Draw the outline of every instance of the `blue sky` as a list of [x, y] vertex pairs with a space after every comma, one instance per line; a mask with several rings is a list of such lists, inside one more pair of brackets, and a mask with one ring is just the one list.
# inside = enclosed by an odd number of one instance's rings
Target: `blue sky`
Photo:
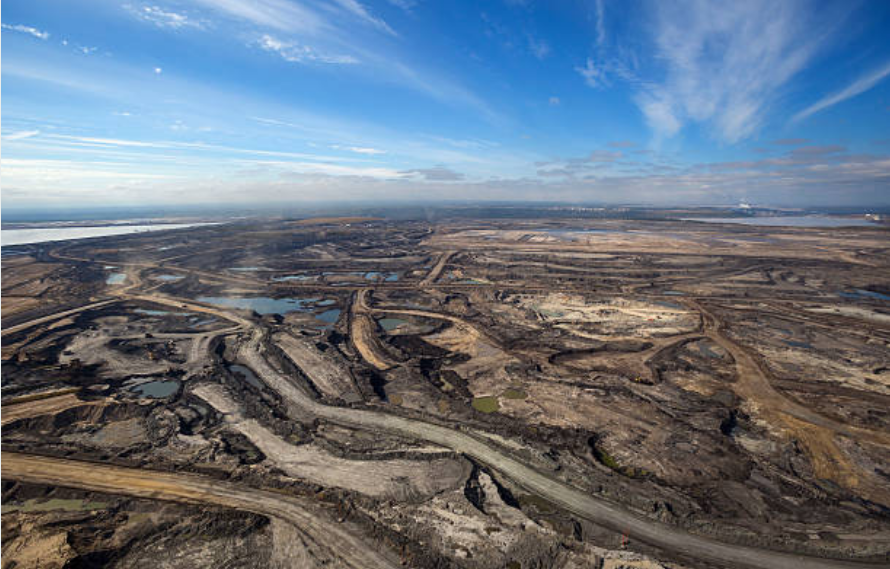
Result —
[[8, 207], [340, 201], [363, 200], [541, 200], [597, 203], [728, 204], [744, 200], [765, 205], [890, 205], [890, 18], [890, 2], [727, 1], [493, 0], [474, 2], [419, 0], [8, 0], [2, 15], [2, 202]]

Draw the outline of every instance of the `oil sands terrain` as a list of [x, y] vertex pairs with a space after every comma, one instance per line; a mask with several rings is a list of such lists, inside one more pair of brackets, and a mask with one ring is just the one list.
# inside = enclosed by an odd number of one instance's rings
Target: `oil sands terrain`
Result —
[[663, 220], [490, 220], [392, 221], [368, 218], [251, 221], [95, 239], [4, 247], [2, 277], [3, 567], [144, 567], [695, 568], [882, 567], [890, 560], [890, 231], [882, 227], [795, 228], [746, 226]]

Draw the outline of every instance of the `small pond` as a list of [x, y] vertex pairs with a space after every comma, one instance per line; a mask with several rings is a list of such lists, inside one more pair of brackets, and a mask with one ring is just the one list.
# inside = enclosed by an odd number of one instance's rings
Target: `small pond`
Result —
[[842, 297], [852, 299], [863, 299], [865, 298], [886, 301], [890, 301], [890, 295], [880, 293], [863, 289], [856, 289], [853, 291], [845, 291], [837, 293]]
[[165, 310], [160, 310], [148, 309], [136, 308], [133, 312], [140, 314], [151, 316], [157, 316], [161, 317], [173, 314], [177, 316], [189, 316], [193, 313], [187, 312], [172, 312]]
[[377, 320], [378, 324], [387, 332], [391, 331], [402, 325], [407, 324], [406, 320], [398, 318], [382, 318]]
[[330, 325], [334, 324], [338, 320], [340, 313], [340, 309], [331, 309], [323, 312], [319, 314], [315, 315], [315, 318]]
[[254, 372], [248, 367], [237, 364], [233, 364], [227, 367], [231, 371], [238, 377], [242, 377], [249, 384], [259, 389], [262, 388], [262, 384]]
[[276, 299], [269, 297], [233, 297], [201, 296], [196, 300], [223, 307], [253, 310], [262, 315], [269, 314], [283, 314], [295, 311], [307, 311], [311, 309], [311, 305], [318, 301], [318, 298], [284, 298]]
[[144, 397], [161, 399], [168, 397], [176, 393], [180, 386], [180, 382], [176, 380], [153, 380], [133, 386], [130, 390]]
[[310, 275], [286, 275], [284, 276], [277, 276], [272, 278], [271, 280], [277, 282], [303, 281], [316, 280], [318, 276]]
[[694, 343], [694, 346], [701, 355], [708, 358], [719, 359], [723, 357], [722, 348], [719, 347], [707, 341], [699, 341]]

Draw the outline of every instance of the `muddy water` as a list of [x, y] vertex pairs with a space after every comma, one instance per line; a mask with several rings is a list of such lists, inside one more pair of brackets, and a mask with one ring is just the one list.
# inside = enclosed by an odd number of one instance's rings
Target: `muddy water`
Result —
[[180, 382], [176, 380], [154, 380], [130, 387], [130, 391], [137, 393], [142, 396], [150, 398], [166, 398], [176, 393], [180, 386]]
[[334, 324], [338, 320], [340, 313], [340, 309], [331, 309], [316, 315], [315, 318], [330, 325]]
[[3, 229], [0, 238], [3, 246], [59, 241], [77, 239], [123, 235], [134, 233], [175, 229], [180, 229], [210, 225], [215, 225], [215, 223], [188, 223], [182, 224], [120, 225], [91, 226], [79, 227], [59, 227], [8, 229]]
[[198, 301], [229, 308], [253, 310], [262, 315], [267, 314], [283, 314], [295, 311], [307, 311], [311, 309], [311, 305], [317, 302], [319, 298], [286, 298], [276, 299], [268, 297], [228, 297], [202, 296], [197, 298]]
[[699, 353], [704, 356], [710, 358], [719, 359], [723, 357], [723, 354], [716, 351], [713, 349], [718, 346], [706, 341], [700, 341], [695, 343], [695, 346]]
[[277, 276], [272, 278], [272, 281], [279, 282], [300, 281], [304, 281], [317, 280], [318, 277], [315, 275], [288, 275], [284, 276]]
[[189, 312], [172, 312], [164, 310], [158, 310], [137, 308], [132, 312], [149, 316], [156, 316], [161, 317], [166, 316], [172, 314], [178, 316], [189, 316], [193, 314]]
[[407, 323], [407, 321], [403, 319], [395, 318], [382, 318], [377, 321], [380, 326], [387, 332], [391, 331], [400, 326]]
[[123, 284], [126, 279], [126, 275], [122, 273], [111, 273], [106, 279], [106, 285], [116, 285]]
[[800, 227], [834, 227], [857, 226], [877, 226], [877, 224], [862, 218], [851, 218], [813, 215], [806, 215], [802, 216], [753, 217], [729, 218], [680, 218], [686, 221], [694, 221], [712, 223], [724, 223], [775, 227], [779, 226]]
[[846, 291], [837, 293], [842, 297], [852, 299], [871, 299], [885, 301], [890, 301], [890, 295], [880, 293], [863, 289], [856, 289], [853, 291]]
[[251, 369], [245, 366], [237, 364], [233, 364], [227, 367], [230, 371], [234, 372], [236, 376], [243, 377], [246, 382], [258, 389], [262, 389], [262, 383]]

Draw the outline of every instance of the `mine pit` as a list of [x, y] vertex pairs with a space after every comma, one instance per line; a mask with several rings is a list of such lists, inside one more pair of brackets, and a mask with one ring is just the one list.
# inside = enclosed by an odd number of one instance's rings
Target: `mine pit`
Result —
[[[809, 229], [739, 227], [724, 235], [711, 225], [665, 220], [330, 220], [314, 224], [275, 219], [185, 230], [176, 239], [149, 234], [52, 245], [3, 257], [4, 556], [24, 563], [50, 551], [62, 567], [103, 560], [134, 568], [176, 558], [185, 566], [255, 566], [299, 558], [312, 567], [348, 556], [353, 566], [393, 567], [403, 558], [431, 567], [706, 567], [695, 555], [676, 556], [700, 536], [782, 567], [784, 553], [863, 567], [886, 562], [890, 409], [885, 243], [861, 228], [815, 235]], [[637, 536], [652, 531], [652, 544], [634, 538], [622, 549], [624, 526]]]

